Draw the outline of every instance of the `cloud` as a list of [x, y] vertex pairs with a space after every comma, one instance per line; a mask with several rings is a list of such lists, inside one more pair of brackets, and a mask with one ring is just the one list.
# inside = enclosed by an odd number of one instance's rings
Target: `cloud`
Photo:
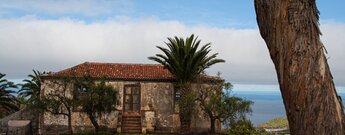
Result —
[[344, 23], [332, 22], [326, 22], [321, 24], [321, 30], [323, 34], [321, 37], [321, 39], [328, 53], [326, 56], [328, 58], [328, 62], [334, 78], [335, 83], [340, 85], [345, 86], [345, 64], [344, 60], [345, 56], [345, 38], [343, 37], [345, 30], [345, 25]]
[[[177, 21], [163, 21], [156, 18], [145, 18], [141, 19], [121, 18], [89, 23], [77, 20], [66, 19], [50, 20], [41, 20], [34, 17], [26, 17], [15, 19], [0, 19], [0, 62], [1, 60], [0, 72], [5, 73], [11, 78], [22, 78], [31, 73], [31, 69], [37, 69], [41, 71], [58, 71], [78, 64], [87, 61], [122, 63], [154, 63], [146, 58], [160, 52], [155, 46], [164, 46], [167, 37], [171, 37], [176, 35], [180, 37], [186, 37], [193, 33], [199, 36], [203, 43], [212, 42], [212, 53], [219, 52], [219, 58], [226, 59], [226, 63], [216, 65], [210, 68], [207, 72], [214, 75], [219, 71], [229, 81], [236, 83], [260, 83], [277, 84], [276, 74], [266, 46], [257, 29], [240, 29], [218, 28], [203, 26], [187, 26]], [[341, 61], [344, 57], [345, 41], [341, 36], [345, 30], [345, 24], [341, 23], [325, 23], [321, 28], [324, 34], [322, 39], [329, 53], [328, 57], [336, 84], [344, 85], [345, 79], [344, 74], [345, 64]]]

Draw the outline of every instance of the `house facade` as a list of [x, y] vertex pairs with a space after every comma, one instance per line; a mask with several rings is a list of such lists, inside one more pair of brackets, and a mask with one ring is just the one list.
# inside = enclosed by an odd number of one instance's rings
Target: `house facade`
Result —
[[[89, 75], [97, 80], [102, 78], [106, 80], [106, 84], [110, 85], [118, 91], [118, 102], [116, 106], [117, 110], [107, 114], [98, 117], [99, 125], [118, 132], [154, 133], [174, 133], [179, 132], [180, 128], [179, 113], [178, 107], [176, 103], [180, 96], [176, 88], [176, 81], [171, 73], [161, 65], [155, 64], [127, 64], [105, 63], [91, 63], [87, 62], [64, 70], [47, 75], [42, 75], [42, 85], [41, 96], [45, 96], [51, 93], [63, 93], [68, 97], [73, 98], [72, 90], [76, 89], [74, 84], [68, 84], [64, 90], [54, 82], [61, 81], [61, 76], [74, 77], [81, 77], [85, 75]], [[65, 131], [67, 129], [68, 121], [67, 117], [60, 115], [54, 115], [48, 112], [44, 112], [40, 117], [40, 127], [41, 133], [56, 133]], [[76, 111], [72, 111], [72, 127], [75, 132], [92, 130], [93, 126], [85, 113]], [[204, 116], [199, 108], [192, 120], [191, 128], [193, 132], [207, 132], [210, 127], [210, 120]], [[196, 85], [209, 85], [209, 83], [218, 79], [210, 76], [202, 76], [203, 84], [193, 84], [191, 89], [196, 90]], [[216, 123], [217, 130], [220, 130], [222, 124]]]

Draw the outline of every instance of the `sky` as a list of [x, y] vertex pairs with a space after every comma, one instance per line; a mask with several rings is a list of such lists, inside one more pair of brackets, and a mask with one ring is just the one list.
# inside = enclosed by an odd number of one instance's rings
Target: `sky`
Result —
[[[34, 0], [30, 1], [24, 0], [0, 0], [0, 72], [6, 74], [6, 78], [14, 80], [26, 78], [27, 75], [32, 73], [32, 69], [43, 71], [59, 71], [87, 61], [92, 62], [125, 63], [155, 63], [146, 58], [161, 52], [155, 46], [164, 46], [168, 36], [186, 37], [192, 34], [197, 35], [203, 44], [212, 43], [211, 49], [213, 53], [219, 53], [219, 58], [225, 59], [226, 63], [216, 65], [207, 70], [207, 74], [214, 75], [220, 71], [225, 79], [233, 83], [250, 84], [277, 84], [276, 74], [265, 43], [261, 37], [257, 26], [253, 0], [175, 0], [171, 1], [165, 0], [100, 0], [96, 1], [90, 0]], [[345, 86], [345, 64], [343, 60], [345, 56], [345, 15], [344, 0], [317, 0], [317, 4], [320, 11], [320, 27], [323, 34], [321, 38], [328, 52], [327, 56], [336, 86]]]

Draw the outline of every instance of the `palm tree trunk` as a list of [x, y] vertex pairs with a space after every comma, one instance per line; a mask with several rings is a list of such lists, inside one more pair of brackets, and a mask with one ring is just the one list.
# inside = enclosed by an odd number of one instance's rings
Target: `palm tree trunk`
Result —
[[192, 111], [193, 110], [192, 107], [193, 107], [191, 102], [190, 100], [191, 92], [189, 87], [182, 86], [180, 90], [181, 92], [181, 98], [179, 102], [180, 117], [181, 129], [181, 133], [184, 134], [189, 134], [191, 130], [191, 126], [190, 128], [191, 123]]
[[274, 64], [276, 69], [281, 92], [283, 97], [285, 108], [289, 123], [291, 134], [301, 135], [316, 134], [326, 134], [343, 135], [345, 130], [343, 106], [336, 92], [331, 73], [326, 59], [324, 53], [324, 48], [320, 40], [320, 31], [318, 27], [318, 11], [314, 0], [255, 0], [255, 6], [259, 28], [261, 35], [265, 41], [269, 50], [271, 58]]

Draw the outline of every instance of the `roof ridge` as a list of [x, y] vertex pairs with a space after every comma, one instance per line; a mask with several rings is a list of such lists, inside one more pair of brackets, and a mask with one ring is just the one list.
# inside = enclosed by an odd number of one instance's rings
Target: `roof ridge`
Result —
[[[85, 62], [75, 66], [56, 72], [50, 75], [50, 77], [68, 76], [72, 76], [79, 77], [88, 74], [93, 77], [105, 77], [115, 79], [134, 79], [159, 80], [174, 80], [174, 76], [168, 69], [164, 68], [164, 66], [160, 64], [152, 64], [130, 63], [113, 63], [91, 62]], [[199, 77], [201, 77], [205, 79], [218, 79], [207, 75], [203, 75]]]
[[54, 75], [57, 74], [61, 72], [69, 72], [75, 68], [84, 64], [89, 63], [87, 62], [83, 62], [85, 63], [81, 63], [77, 65], [64, 69], [56, 72], [54, 72], [50, 75]]
[[86, 62], [76, 65], [77, 66], [84, 64], [108, 64], [121, 65], [119, 64], [124, 65], [149, 65], [160, 66], [164, 66], [162, 64], [158, 64], [144, 63], [118, 63], [104, 62], [92, 62], [86, 61]]

